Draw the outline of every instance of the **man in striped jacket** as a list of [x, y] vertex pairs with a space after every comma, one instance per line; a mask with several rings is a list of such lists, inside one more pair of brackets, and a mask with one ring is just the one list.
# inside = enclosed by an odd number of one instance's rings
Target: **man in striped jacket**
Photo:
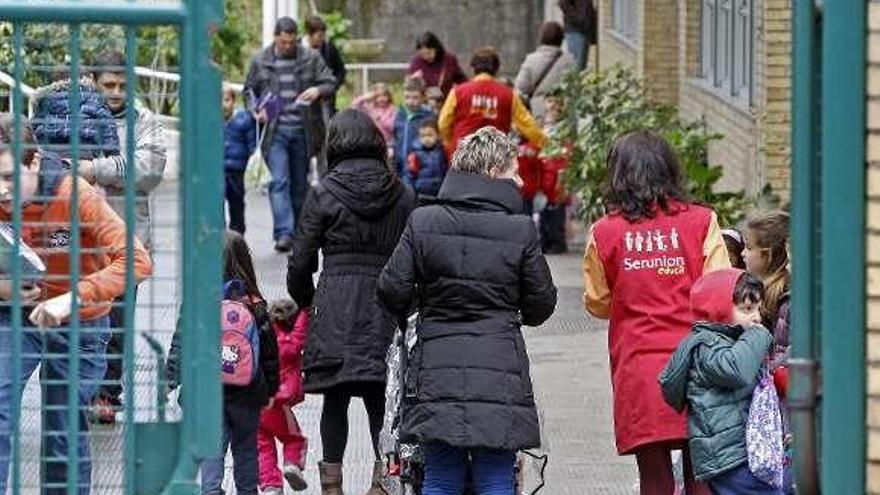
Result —
[[[93, 75], [115, 119], [120, 145], [120, 154], [81, 162], [79, 172], [86, 180], [103, 188], [107, 196], [107, 202], [121, 217], [125, 219], [125, 174], [129, 165], [134, 167], [134, 190], [135, 230], [136, 236], [149, 251], [152, 247], [152, 226], [150, 211], [150, 196], [162, 180], [166, 164], [166, 151], [164, 130], [156, 115], [151, 112], [136, 99], [133, 108], [127, 108], [126, 90], [132, 90], [127, 84], [125, 69], [126, 59], [121, 52], [111, 51], [100, 55], [96, 61]], [[113, 332], [108, 348], [109, 359], [105, 381], [96, 399], [95, 419], [103, 423], [114, 423], [115, 413], [121, 404], [122, 361], [121, 357], [124, 349], [124, 299], [118, 299], [110, 315]], [[130, 109], [133, 113], [134, 134], [133, 153], [134, 163], [127, 164], [127, 117]]]

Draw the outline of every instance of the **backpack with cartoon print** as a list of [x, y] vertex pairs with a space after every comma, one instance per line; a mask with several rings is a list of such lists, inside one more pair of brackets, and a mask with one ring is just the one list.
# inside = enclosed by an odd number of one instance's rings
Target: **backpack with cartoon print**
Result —
[[259, 361], [260, 339], [259, 329], [254, 315], [247, 305], [244, 286], [240, 280], [232, 280], [224, 286], [224, 299], [221, 303], [221, 356], [222, 364], [221, 373], [223, 385], [242, 386], [248, 386], [256, 379], [259, 371]]

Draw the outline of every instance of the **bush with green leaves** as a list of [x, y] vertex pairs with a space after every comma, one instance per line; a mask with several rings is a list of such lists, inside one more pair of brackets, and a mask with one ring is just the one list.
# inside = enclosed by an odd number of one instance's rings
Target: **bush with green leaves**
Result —
[[563, 124], [551, 137], [551, 143], [544, 153], [550, 155], [558, 153], [566, 146], [571, 152], [570, 164], [564, 174], [565, 187], [580, 199], [579, 217], [589, 224], [606, 213], [602, 198], [608, 171], [606, 161], [609, 150], [617, 137], [637, 130], [649, 130], [665, 137], [679, 157], [685, 176], [685, 189], [693, 200], [709, 205], [716, 211], [722, 225], [732, 225], [741, 220], [749, 201], [743, 192], [718, 192], [715, 187], [723, 174], [722, 167], [708, 164], [707, 151], [709, 144], [723, 138], [720, 134], [709, 132], [702, 123], [681, 120], [676, 107], [651, 102], [640, 80], [628, 69], [619, 66], [602, 71], [567, 74], [555, 93], [563, 104]]

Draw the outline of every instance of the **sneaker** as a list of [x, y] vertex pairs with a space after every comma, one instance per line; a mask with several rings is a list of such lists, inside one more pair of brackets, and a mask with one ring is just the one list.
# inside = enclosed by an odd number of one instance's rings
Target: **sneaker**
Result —
[[305, 479], [301, 468], [295, 465], [287, 464], [283, 468], [283, 474], [289, 485], [294, 491], [303, 491], [307, 489], [308, 485]]
[[293, 243], [291, 237], [285, 236], [276, 241], [274, 249], [280, 253], [287, 253], [291, 251]]
[[116, 414], [118, 407], [112, 403], [112, 401], [104, 397], [97, 397], [93, 403], [89, 416], [90, 422], [94, 424], [109, 425], [115, 424], [116, 420]]

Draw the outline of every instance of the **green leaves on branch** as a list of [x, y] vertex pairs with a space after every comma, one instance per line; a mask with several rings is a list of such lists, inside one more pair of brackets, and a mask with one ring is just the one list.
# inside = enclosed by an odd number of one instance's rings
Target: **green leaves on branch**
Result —
[[564, 174], [565, 186], [580, 199], [581, 205], [578, 215], [589, 224], [605, 214], [602, 195], [607, 179], [607, 155], [615, 139], [624, 134], [639, 130], [649, 130], [664, 136], [678, 154], [686, 179], [685, 187], [692, 199], [709, 205], [715, 209], [722, 225], [731, 225], [742, 219], [745, 209], [750, 203], [743, 192], [716, 192], [716, 186], [724, 173], [722, 167], [708, 164], [707, 151], [709, 144], [724, 137], [720, 134], [709, 132], [702, 123], [683, 121], [674, 106], [654, 103], [649, 100], [641, 82], [628, 68], [616, 67], [604, 71], [567, 74], [556, 93], [563, 103], [565, 125], [553, 136], [545, 154], [552, 155], [560, 152], [566, 144], [571, 146], [571, 162]]

